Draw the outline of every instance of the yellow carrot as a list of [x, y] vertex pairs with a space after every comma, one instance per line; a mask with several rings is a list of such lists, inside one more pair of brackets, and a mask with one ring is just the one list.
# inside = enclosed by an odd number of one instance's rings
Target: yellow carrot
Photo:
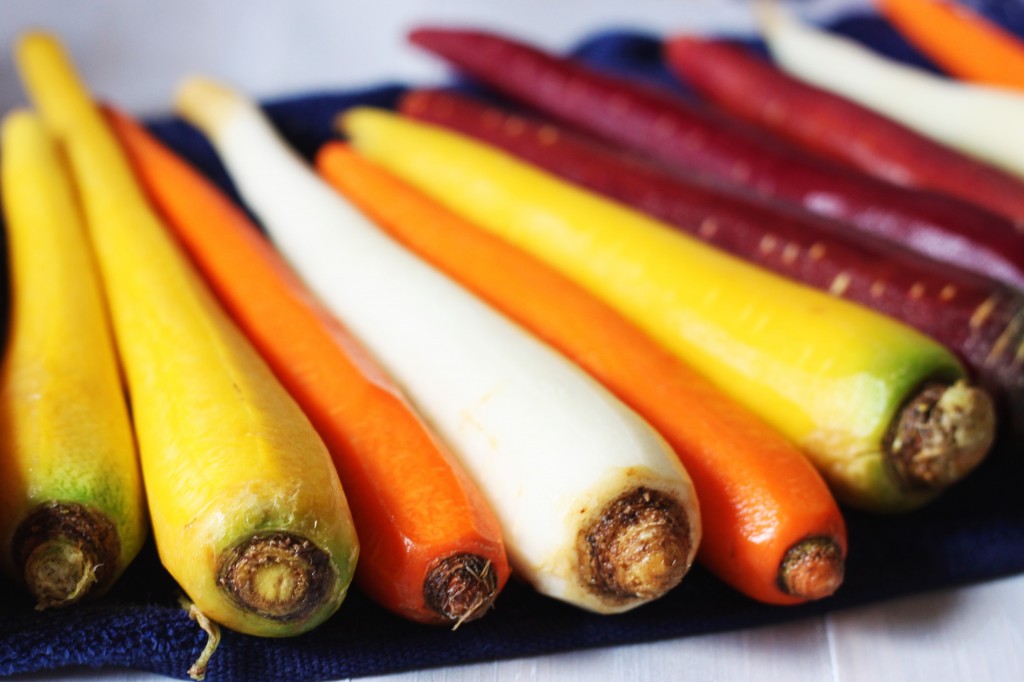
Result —
[[118, 143], [57, 40], [46, 34], [29, 34], [18, 43], [17, 60], [30, 95], [68, 149], [109, 300], [114, 328], [128, 383], [153, 530], [161, 560], [203, 614], [225, 626], [254, 635], [283, 636], [307, 631], [337, 610], [350, 583], [357, 554], [357, 543], [348, 506], [328, 452], [308, 420], [215, 300], [150, 207]]
[[12, 297], [8, 343], [0, 380], [0, 561], [6, 572], [29, 589], [40, 607], [64, 606], [108, 590], [139, 550], [146, 534], [147, 518], [135, 445], [100, 285], [71, 181], [58, 149], [40, 119], [21, 110], [4, 118], [2, 142], [2, 193], [7, 225]]

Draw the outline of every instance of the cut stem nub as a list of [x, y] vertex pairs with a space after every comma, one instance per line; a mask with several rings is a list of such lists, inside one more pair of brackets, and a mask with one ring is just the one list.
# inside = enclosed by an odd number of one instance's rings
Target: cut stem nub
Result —
[[610, 604], [621, 604], [632, 601], [645, 601], [660, 597], [679, 583], [689, 569], [692, 555], [690, 522], [681, 502], [664, 492], [644, 487], [640, 487], [621, 495], [606, 506], [598, 516], [580, 532], [577, 544], [583, 582], [591, 592]]
[[844, 576], [845, 564], [842, 547], [831, 537], [812, 537], [800, 541], [792, 546], [786, 553], [780, 565], [778, 576], [778, 585], [781, 591], [788, 595], [808, 600], [816, 600], [830, 596], [841, 586]]
[[119, 558], [120, 545], [116, 529], [105, 516], [78, 503], [60, 502], [53, 501], [38, 505], [16, 529], [12, 544], [13, 558], [21, 570], [25, 584], [37, 601], [36, 609], [68, 606], [105, 587], [112, 577]]
[[994, 440], [996, 431], [994, 404], [986, 392], [961, 380], [951, 385], [934, 382], [924, 387], [906, 404], [892, 430], [888, 442], [888, 454], [899, 479], [906, 489], [942, 490], [960, 480], [984, 460]]
[[283, 622], [299, 621], [311, 614], [329, 598], [336, 578], [334, 568], [327, 553], [305, 538], [294, 534], [281, 532], [253, 536], [226, 553], [218, 573], [218, 583], [240, 609], [272, 621]]
[[458, 553], [437, 561], [429, 571], [425, 580], [423, 592], [427, 606], [445, 620], [453, 622], [453, 630], [463, 623], [480, 617], [486, 613], [493, 604], [498, 592], [498, 578], [490, 561], [480, 556], [469, 553]]

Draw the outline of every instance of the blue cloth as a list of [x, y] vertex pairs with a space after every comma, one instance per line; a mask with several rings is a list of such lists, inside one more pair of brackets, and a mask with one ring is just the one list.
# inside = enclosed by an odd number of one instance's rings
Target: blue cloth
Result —
[[[697, 566], [675, 591], [655, 602], [619, 616], [595, 616], [536, 594], [513, 581], [498, 600], [492, 613], [455, 631], [410, 624], [380, 609], [354, 589], [338, 613], [315, 631], [290, 639], [262, 639], [226, 632], [207, 674], [211, 681], [266, 679], [310, 680], [351, 677], [677, 637], [769, 624], [922, 591], [985, 580], [1024, 571], [1024, 496], [1019, 493], [1024, 474], [1021, 445], [1005, 439], [979, 471], [926, 509], [896, 518], [847, 513], [850, 551], [845, 583], [833, 598], [799, 607], [769, 607], [740, 596]], [[183, 679], [205, 643], [205, 636], [177, 604], [178, 588], [160, 565], [152, 545], [147, 547], [110, 594], [98, 602], [62, 611], [36, 612], [16, 587], [4, 583], [0, 617], [0, 674], [7, 675], [72, 666], [136, 668]], [[308, 159], [322, 142], [332, 136], [331, 121], [338, 111], [358, 103], [392, 106], [403, 88], [385, 86], [362, 92], [313, 95], [268, 104], [267, 109], [282, 132]], [[584, 59], [613, 70], [666, 79], [655, 37], [612, 32], [589, 39], [577, 51]], [[230, 182], [212, 150], [198, 133], [176, 120], [153, 122], [151, 130], [229, 191]], [[906, 55], [913, 54], [876, 20], [852, 17], [836, 28]]]

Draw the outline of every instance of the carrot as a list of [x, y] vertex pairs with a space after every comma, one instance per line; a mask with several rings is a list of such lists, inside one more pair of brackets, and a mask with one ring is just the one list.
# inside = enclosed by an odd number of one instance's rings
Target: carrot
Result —
[[56, 37], [43, 33], [26, 34], [17, 48], [18, 65], [32, 100], [68, 152], [103, 281], [129, 393], [153, 533], [161, 561], [203, 615], [227, 627], [258, 636], [288, 636], [308, 631], [335, 613], [347, 593], [358, 554], [358, 543], [346, 499], [326, 448], [304, 414], [214, 298], [153, 211], [117, 141]]
[[468, 137], [380, 110], [361, 107], [344, 113], [342, 123], [356, 149], [400, 175], [482, 228], [511, 241], [563, 272], [616, 308], [683, 361], [695, 366], [718, 386], [795, 441], [816, 464], [841, 501], [880, 511], [897, 511], [926, 503], [984, 460], [995, 436], [993, 408], [989, 395], [966, 383], [962, 365], [943, 346], [886, 316], [789, 281], [716, 250], [642, 214], [567, 183]]
[[3, 119], [2, 199], [6, 215], [12, 298], [7, 343], [0, 379], [0, 566], [34, 595], [38, 608], [65, 606], [107, 591], [139, 551], [148, 530], [143, 487], [129, 414], [100, 281], [71, 178], [59, 148], [37, 115], [17, 110]]
[[1024, 41], [964, 4], [947, 0], [875, 0], [875, 5], [884, 18], [915, 46], [952, 75], [965, 80], [1024, 90]]
[[479, 31], [423, 28], [411, 33], [412, 42], [443, 56], [468, 74], [522, 104], [602, 138], [656, 158], [674, 167], [697, 173], [837, 219], [876, 238], [892, 241], [930, 257], [1024, 289], [1024, 227], [987, 210], [953, 197], [899, 187], [818, 157], [757, 129], [717, 109], [684, 100], [673, 93], [614, 77], [501, 35]]
[[494, 145], [565, 179], [632, 206], [717, 247], [797, 281], [859, 303], [907, 323], [954, 350], [969, 367], [980, 384], [999, 398], [1000, 407], [1020, 428], [1024, 428], [1024, 294], [1002, 284], [932, 261], [912, 252], [870, 238], [801, 209], [769, 201], [680, 172], [672, 172], [643, 158], [631, 157], [561, 126], [441, 91], [413, 91], [401, 99], [400, 110], [413, 118], [442, 125]]
[[772, 57], [784, 69], [802, 80], [846, 97], [904, 124], [933, 139], [993, 164], [1019, 176], [1024, 177], [1024, 112], [1024, 92], [984, 84], [954, 80], [886, 57], [855, 41], [800, 21], [772, 3], [759, 4], [759, 27]]
[[190, 79], [181, 86], [176, 102], [178, 110], [205, 133], [224, 162], [243, 197], [277, 245], [321, 300], [352, 329], [408, 394], [425, 418], [435, 427], [483, 491], [500, 521], [513, 571], [544, 594], [599, 613], [618, 613], [662, 596], [682, 580], [696, 554], [701, 535], [700, 512], [688, 474], [664, 440], [648, 424], [583, 371], [390, 239], [321, 179], [278, 134], [257, 105], [239, 93], [205, 79]]
[[769, 427], [729, 399], [698, 374], [675, 359], [610, 308], [535, 259], [471, 225], [339, 143], [330, 143], [320, 150], [316, 161], [320, 173], [392, 236], [576, 362], [652, 424], [669, 442], [691, 475], [704, 513], [704, 537], [698, 556], [702, 563], [733, 587], [760, 601], [789, 604], [829, 596], [841, 583], [846, 546], [844, 521], [822, 478], [797, 449]]
[[427, 623], [458, 623], [484, 615], [507, 580], [509, 569], [498, 524], [480, 493], [392, 381], [347, 330], [317, 302], [243, 212], [209, 182], [127, 116], [111, 110], [108, 117], [149, 196], [233, 316], [309, 416], [331, 452], [349, 501], [358, 535], [365, 539], [355, 580], [374, 600], [406, 618]]
[[798, 80], [747, 49], [724, 40], [682, 35], [667, 40], [664, 52], [668, 68], [701, 95], [732, 114], [815, 153], [859, 169], [895, 184], [933, 189], [976, 203], [1024, 225], [1024, 179], [936, 142], [910, 128], [846, 98]]

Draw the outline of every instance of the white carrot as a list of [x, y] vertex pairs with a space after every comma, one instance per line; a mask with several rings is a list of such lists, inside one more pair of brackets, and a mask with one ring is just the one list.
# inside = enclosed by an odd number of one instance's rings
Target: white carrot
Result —
[[934, 139], [1024, 177], [1024, 96], [1007, 89], [951, 80], [885, 57], [851, 40], [808, 25], [787, 14], [773, 2], [757, 2], [761, 31], [775, 60], [794, 76], [851, 99], [905, 124]]
[[575, 366], [391, 240], [319, 178], [277, 135], [261, 112], [245, 98], [209, 81], [191, 80], [180, 90], [179, 110], [210, 137], [246, 201], [287, 258], [327, 306], [356, 333], [409, 394], [416, 406], [444, 437], [483, 490], [501, 522], [514, 569], [541, 592], [596, 612], [619, 612], [660, 596], [680, 581], [690, 566], [700, 538], [700, 517], [690, 481], [671, 449], [653, 429]]

